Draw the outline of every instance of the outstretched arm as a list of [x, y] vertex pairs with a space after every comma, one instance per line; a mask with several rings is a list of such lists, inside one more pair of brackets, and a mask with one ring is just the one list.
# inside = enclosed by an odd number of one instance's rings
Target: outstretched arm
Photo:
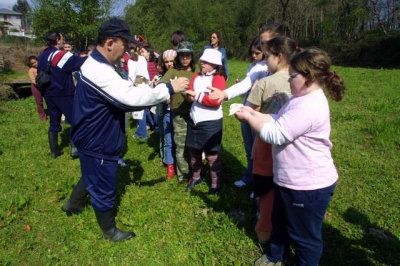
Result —
[[[209, 92], [197, 92], [194, 97], [193, 100], [198, 102], [205, 106], [212, 107], [218, 107], [221, 105], [222, 101], [217, 100], [219, 99], [214, 99], [210, 96]], [[226, 87], [226, 83], [225, 78], [221, 75], [214, 75], [212, 83], [212, 87], [217, 89], [223, 92], [223, 91]]]

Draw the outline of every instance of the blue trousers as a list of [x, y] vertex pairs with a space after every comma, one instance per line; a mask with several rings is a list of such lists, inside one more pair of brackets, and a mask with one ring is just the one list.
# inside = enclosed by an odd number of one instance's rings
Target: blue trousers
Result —
[[159, 120], [159, 124], [160, 144], [160, 156], [164, 164], [174, 164], [173, 151], [173, 138], [172, 140], [173, 127], [171, 117], [171, 112], [167, 111], [163, 116], [158, 116]]
[[250, 125], [247, 123], [242, 122], [241, 125], [242, 138], [243, 138], [245, 149], [247, 161], [247, 166], [246, 171], [241, 180], [245, 183], [246, 183], [247, 186], [253, 183], [253, 168], [252, 149], [255, 138], [255, 134]]
[[293, 243], [295, 250], [295, 266], [317, 266], [321, 257], [323, 248], [322, 233], [322, 226], [324, 217], [336, 185], [336, 183], [328, 187], [316, 190], [304, 191], [293, 190], [275, 185], [275, 193], [273, 210], [272, 215], [272, 223], [273, 229], [270, 241], [270, 252], [267, 252], [268, 260], [272, 262], [285, 261], [290, 250], [290, 244]]
[[104, 212], [113, 209], [115, 203], [117, 182], [117, 175], [118, 165], [117, 161], [113, 161], [91, 157], [84, 154], [78, 151], [81, 168], [83, 182], [86, 190], [90, 196], [90, 201], [92, 206], [94, 210]]
[[154, 127], [154, 129], [157, 125], [155, 118], [153, 118], [152, 113], [151, 115], [150, 109], [146, 108], [144, 111], [143, 118], [139, 120], [138, 121], [138, 125], [136, 130], [134, 134], [139, 137], [142, 138], [147, 138], [147, 130], [146, 126], [148, 125]]
[[72, 113], [73, 109], [74, 97], [72, 94], [71, 96], [53, 97], [47, 97], [46, 95], [45, 99], [50, 120], [50, 123], [49, 132], [59, 132], [62, 130], [61, 123], [61, 115], [64, 114], [66, 119], [70, 124], [72, 120]]

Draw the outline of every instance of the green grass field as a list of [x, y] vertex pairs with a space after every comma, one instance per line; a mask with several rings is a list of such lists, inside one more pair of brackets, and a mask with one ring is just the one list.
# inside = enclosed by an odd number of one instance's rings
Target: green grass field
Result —
[[[239, 189], [233, 186], [233, 182], [240, 179], [245, 169], [245, 155], [238, 121], [227, 113], [230, 102], [223, 104], [225, 113], [222, 157], [223, 167], [223, 188], [219, 195], [207, 195], [210, 179], [205, 166], [204, 173], [205, 181], [194, 192], [188, 193], [175, 180], [165, 181], [166, 170], [160, 164], [158, 153], [158, 135], [154, 132], [146, 142], [140, 142], [130, 137], [135, 129], [133, 121], [129, 122], [127, 135], [128, 141], [124, 157], [129, 166], [125, 168], [120, 168], [116, 210], [118, 226], [135, 231], [137, 237], [127, 242], [115, 243], [104, 240], [90, 205], [81, 215], [66, 216], [60, 209], [80, 176], [79, 160], [72, 160], [69, 156], [69, 125], [63, 127], [61, 144], [66, 154], [54, 160], [50, 158], [47, 137], [48, 124], [38, 120], [33, 97], [0, 103], [0, 175], [1, 179], [0, 202], [0, 265], [250, 265], [261, 255], [254, 231], [256, 207], [254, 201], [249, 198], [250, 189]], [[340, 179], [325, 220], [323, 229], [324, 241], [324, 250], [320, 266], [347, 265], [400, 265], [400, 176], [398, 172], [400, 147], [400, 103], [398, 89], [400, 79], [399, 70], [382, 70], [334, 67], [335, 71], [344, 76], [347, 87], [345, 98], [341, 103], [331, 102], [333, 156], [340, 175]], [[245, 75], [247, 63], [230, 60], [231, 82]]]

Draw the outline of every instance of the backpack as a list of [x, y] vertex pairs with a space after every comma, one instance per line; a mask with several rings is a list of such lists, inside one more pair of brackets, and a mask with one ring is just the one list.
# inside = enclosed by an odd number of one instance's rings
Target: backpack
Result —
[[36, 85], [37, 89], [41, 92], [42, 95], [44, 95], [46, 90], [50, 85], [51, 84], [50, 75], [50, 71], [51, 63], [54, 52], [51, 54], [50, 54], [45, 70], [41, 71], [39, 71], [36, 77]]

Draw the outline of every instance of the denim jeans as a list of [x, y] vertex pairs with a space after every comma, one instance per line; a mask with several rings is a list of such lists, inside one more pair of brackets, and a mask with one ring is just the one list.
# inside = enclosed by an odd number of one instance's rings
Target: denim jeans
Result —
[[146, 108], [144, 111], [143, 118], [139, 120], [138, 121], [138, 125], [134, 135], [140, 138], [147, 138], [147, 125], [152, 126], [155, 124], [153, 119], [151, 115], [150, 109]]
[[336, 185], [336, 183], [328, 187], [309, 191], [301, 190], [294, 190], [275, 185], [275, 191], [274, 204], [272, 214], [272, 222], [273, 230], [270, 241], [270, 252], [267, 252], [267, 259], [272, 262], [281, 261], [285, 261], [287, 256], [290, 251], [290, 244], [293, 243], [295, 250], [295, 265], [300, 266], [304, 265], [317, 266], [321, 256], [323, 248], [322, 233], [322, 226], [325, 214]]
[[247, 186], [253, 183], [253, 172], [252, 174], [253, 168], [253, 164], [252, 153], [252, 149], [255, 138], [255, 133], [252, 129], [250, 125], [247, 123], [242, 122], [241, 125], [242, 136], [244, 143], [247, 161], [247, 167], [246, 171], [241, 180], [245, 183], [246, 183]]
[[[160, 120], [160, 122], [159, 126], [163, 128], [163, 132], [164, 138], [162, 143], [163, 145], [163, 155], [162, 159], [165, 164], [174, 164], [173, 151], [173, 144], [172, 135], [173, 129], [171, 117], [171, 112], [166, 112], [162, 118], [162, 124]], [[161, 135], [161, 129], [160, 131], [160, 137]]]

